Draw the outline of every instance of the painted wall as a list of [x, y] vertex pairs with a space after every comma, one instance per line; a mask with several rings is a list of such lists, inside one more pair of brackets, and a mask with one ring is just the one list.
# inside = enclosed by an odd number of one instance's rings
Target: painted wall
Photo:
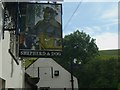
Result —
[[2, 12], [1, 14], [2, 10], [1, 3], [0, 4], [0, 78], [2, 75], [2, 46], [1, 39], [2, 37], [1, 38], [2, 32]]
[[[39, 86], [37, 87], [43, 87], [58, 88], [71, 88], [71, 80], [70, 82], [71, 78], [71, 74], [67, 71], [61, 66], [54, 61], [53, 59], [49, 58], [42, 58], [38, 60], [25, 71], [32, 76], [36, 76], [37, 78], [38, 74], [38, 66], [39, 68], [39, 72], [40, 80], [37, 85]], [[78, 82], [76, 78], [74, 76], [74, 88], [78, 88]], [[59, 76], [54, 76], [54, 71], [57, 70], [59, 71]]]
[[12, 88], [22, 88], [23, 87], [24, 75], [24, 71], [22, 67], [21, 63], [19, 60], [19, 65], [16, 64], [16, 63], [12, 58], [8, 52], [10, 40], [10, 36], [9, 31], [6, 31], [4, 35], [5, 35], [5, 39], [3, 40], [2, 41], [2, 77], [5, 81], [6, 79], [6, 88], [9, 88], [7, 87]]
[[2, 28], [1, 24], [2, 20], [1, 22], [2, 18], [1, 16], [2, 12], [1, 3], [0, 4], [0, 78], [5, 80], [5, 87], [8, 88], [23, 88], [24, 86], [24, 69], [22, 68], [21, 61], [19, 61], [19, 65], [18, 66], [14, 60], [13, 60], [11, 56], [8, 52], [8, 50], [10, 47], [10, 33], [9, 31], [5, 31], [4, 35], [4, 39], [2, 39], [2, 34], [1, 36]]

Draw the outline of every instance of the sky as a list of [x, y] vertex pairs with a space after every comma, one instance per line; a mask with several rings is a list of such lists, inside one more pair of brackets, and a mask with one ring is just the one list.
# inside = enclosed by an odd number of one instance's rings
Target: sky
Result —
[[[85, 33], [90, 35], [92, 39], [93, 38], [96, 39], [96, 43], [99, 49], [99, 50], [103, 50], [118, 49], [118, 4], [117, 0], [115, 1], [117, 2], [112, 2], [113, 0], [109, 2], [104, 2], [105, 0], [100, 2], [96, 2], [96, 0], [89, 2], [82, 0], [82, 3], [80, 3], [81, 0], [74, 2], [72, 0], [69, 2], [64, 2], [63, 5], [63, 36], [67, 35], [71, 33], [72, 33], [77, 30], [82, 31], [86, 32]], [[77, 11], [76, 9], [77, 7], [78, 7]], [[76, 12], [74, 11], [76, 10]]]

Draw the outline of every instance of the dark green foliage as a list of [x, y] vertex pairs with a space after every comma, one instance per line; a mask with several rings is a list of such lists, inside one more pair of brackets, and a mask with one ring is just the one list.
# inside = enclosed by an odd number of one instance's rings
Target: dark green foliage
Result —
[[87, 88], [85, 87], [90, 88], [115, 88], [119, 87], [120, 79], [120, 62], [118, 56], [114, 58], [111, 56], [110, 58], [110, 55], [108, 59], [108, 57], [104, 59], [98, 58], [99, 57], [95, 58], [97, 59], [91, 60], [82, 66], [83, 67], [79, 69], [79, 73], [78, 73], [77, 77], [79, 80], [79, 87], [82, 88]]
[[69, 60], [75, 58], [79, 61], [83, 62], [81, 63], [86, 63], [88, 61], [92, 58], [96, 56], [98, 53], [98, 48], [96, 44], [95, 43], [95, 39], [91, 38], [90, 36], [83, 32], [79, 32], [78, 30], [76, 31], [75, 32], [70, 34], [71, 35], [66, 35], [63, 40], [63, 44], [64, 46], [63, 51], [64, 49], [63, 58]]
[[78, 66], [74, 65], [74, 76], [76, 76], [79, 82], [79, 88], [116, 88], [120, 87], [120, 66], [119, 55], [118, 50], [113, 50], [99, 51], [98, 53], [98, 49], [95, 43], [95, 39], [91, 39], [91, 37], [83, 32], [82, 32], [77, 31], [69, 35], [65, 36], [64, 40], [64, 53], [62, 58], [56, 59], [56, 61], [69, 71], [70, 71], [70, 59], [77, 58], [78, 62], [82, 62], [83, 63]]
[[[87, 77], [88, 73], [90, 76], [90, 78], [86, 79], [90, 82], [89, 85], [90, 89], [91, 87], [104, 88], [113, 88], [117, 87], [118, 81], [118, 68], [117, 64], [118, 64], [117, 60], [116, 60], [112, 58], [108, 60], [93, 60], [87, 64], [85, 66], [84, 70], [88, 72], [85, 73]], [[89, 68], [86, 68], [87, 67]]]
[[120, 64], [117, 59], [111, 58], [108, 59], [110, 60], [102, 60], [98, 59], [96, 60], [92, 60], [83, 65], [78, 69], [74, 71], [74, 75], [75, 74], [79, 81], [79, 87], [82, 88], [117, 88], [119, 83], [120, 83]]

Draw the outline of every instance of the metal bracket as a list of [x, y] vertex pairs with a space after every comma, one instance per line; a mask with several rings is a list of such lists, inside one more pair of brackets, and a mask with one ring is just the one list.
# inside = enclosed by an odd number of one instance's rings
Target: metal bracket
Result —
[[19, 62], [18, 61], [13, 54], [9, 48], [8, 51], [12, 57], [15, 61], [18, 66], [19, 64]]
[[11, 2], [7, 3], [6, 1], [4, 8], [5, 6], [3, 13], [3, 19], [4, 17], [3, 22], [3, 40], [4, 38], [4, 31], [15, 31], [17, 28], [17, 23], [18, 25], [17, 20], [18, 15], [17, 17], [18, 11], [18, 7], [17, 3], [9, 3]]

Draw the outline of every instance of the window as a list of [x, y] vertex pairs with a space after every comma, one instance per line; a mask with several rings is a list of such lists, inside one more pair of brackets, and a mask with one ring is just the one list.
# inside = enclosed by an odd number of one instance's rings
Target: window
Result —
[[59, 71], [57, 70], [55, 70], [54, 73], [55, 76], [59, 76]]

